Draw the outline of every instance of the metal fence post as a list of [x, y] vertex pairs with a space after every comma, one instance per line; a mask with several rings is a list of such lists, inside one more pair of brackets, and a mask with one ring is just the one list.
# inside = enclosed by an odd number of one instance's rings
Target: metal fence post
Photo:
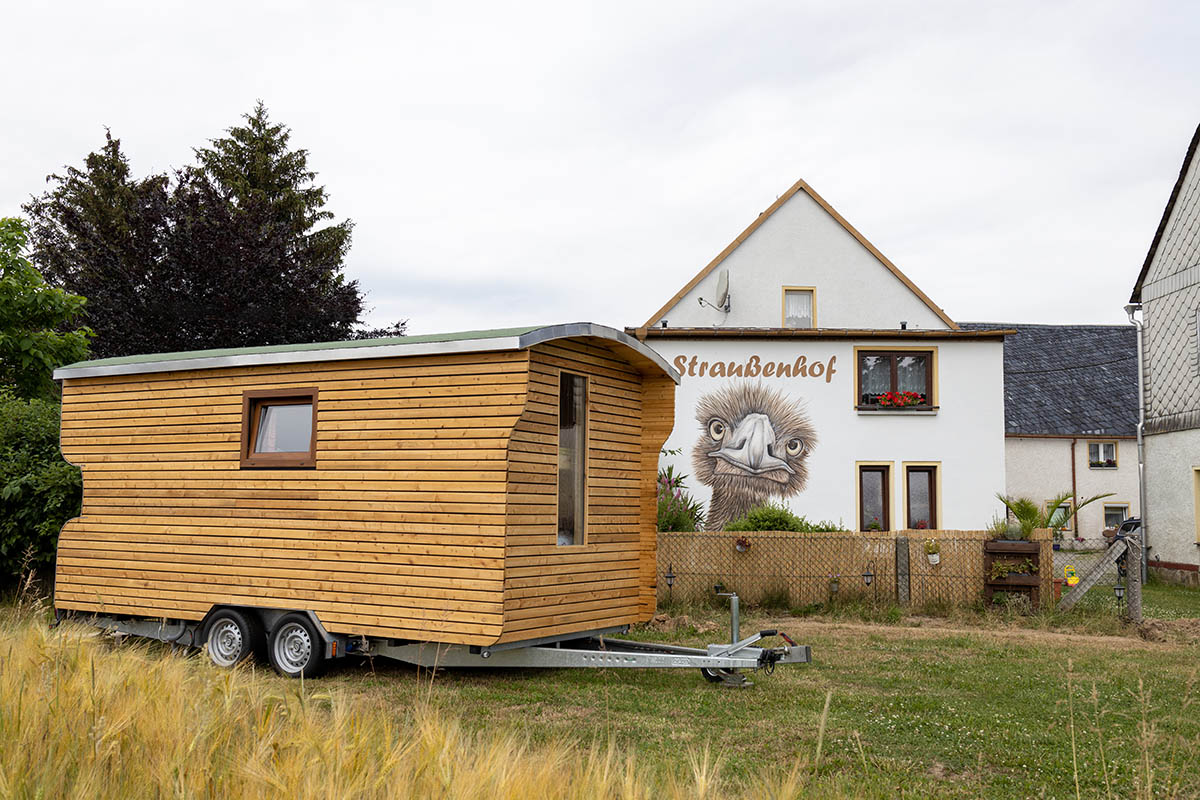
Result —
[[897, 602], [904, 607], [910, 604], [910, 587], [909, 540], [905, 537], [898, 537], [895, 541], [896, 583]]

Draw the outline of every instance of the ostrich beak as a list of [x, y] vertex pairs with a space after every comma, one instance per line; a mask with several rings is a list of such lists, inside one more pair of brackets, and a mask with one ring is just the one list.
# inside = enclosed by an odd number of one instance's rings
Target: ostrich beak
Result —
[[775, 433], [768, 417], [761, 413], [752, 413], [745, 416], [718, 449], [706, 455], [718, 459], [715, 470], [717, 474], [749, 474], [766, 478], [784, 484], [793, 470], [786, 462], [774, 456], [771, 452], [775, 444]]

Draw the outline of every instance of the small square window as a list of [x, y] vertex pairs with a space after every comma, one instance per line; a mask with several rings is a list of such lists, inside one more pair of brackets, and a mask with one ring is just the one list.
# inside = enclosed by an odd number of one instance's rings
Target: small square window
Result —
[[306, 389], [251, 391], [243, 393], [243, 414], [241, 444], [241, 466], [255, 468], [313, 468], [315, 464], [317, 390], [313, 388]]
[[791, 288], [785, 287], [783, 291], [783, 328], [810, 329], [815, 327], [815, 305], [814, 290], [810, 288]]
[[1113, 441], [1093, 441], [1088, 443], [1088, 449], [1089, 467], [1093, 469], [1114, 469], [1118, 466], [1117, 457], [1117, 443]]
[[[1070, 531], [1074, 529], [1074, 519], [1072, 504], [1068, 501], [1060, 504], [1050, 517], [1051, 521], [1059, 520], [1064, 521], [1063, 525], [1055, 526], [1057, 530]], [[1050, 509], [1049, 500], [1046, 504], [1048, 512]]]
[[1109, 529], [1117, 528], [1129, 517], [1129, 506], [1126, 504], [1106, 504], [1104, 507], [1104, 528]]

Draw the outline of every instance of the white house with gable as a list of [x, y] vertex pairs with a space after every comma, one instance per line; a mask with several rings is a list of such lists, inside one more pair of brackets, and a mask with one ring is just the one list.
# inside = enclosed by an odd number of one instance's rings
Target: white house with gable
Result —
[[670, 361], [683, 376], [676, 397], [676, 424], [666, 449], [680, 451], [663, 460], [688, 476], [689, 491], [707, 506], [709, 529], [718, 529], [756, 504], [782, 503], [811, 520], [839, 521], [850, 529], [980, 529], [1002, 508], [994, 496], [1005, 489], [1003, 330], [963, 330], [804, 181], [797, 182], [641, 326], [631, 330]]
[[1144, 328], [1142, 377], [1145, 409], [1145, 521], [1151, 568], [1166, 571], [1169, 576], [1196, 583], [1200, 569], [1200, 159], [1196, 155], [1200, 134], [1198, 126], [1134, 287], [1130, 303], [1140, 304]]

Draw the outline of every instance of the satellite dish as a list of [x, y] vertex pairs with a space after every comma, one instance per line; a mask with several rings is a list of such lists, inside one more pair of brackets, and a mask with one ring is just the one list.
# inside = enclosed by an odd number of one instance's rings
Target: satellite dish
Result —
[[717, 288], [716, 305], [725, 308], [729, 298], [729, 275], [727, 269], [722, 269], [718, 278]]
[[706, 306], [728, 313], [730, 309], [729, 278], [727, 269], [723, 269], [719, 274], [716, 290], [716, 304], [712, 303], [706, 300], [702, 297], [698, 297], [699, 305]]

